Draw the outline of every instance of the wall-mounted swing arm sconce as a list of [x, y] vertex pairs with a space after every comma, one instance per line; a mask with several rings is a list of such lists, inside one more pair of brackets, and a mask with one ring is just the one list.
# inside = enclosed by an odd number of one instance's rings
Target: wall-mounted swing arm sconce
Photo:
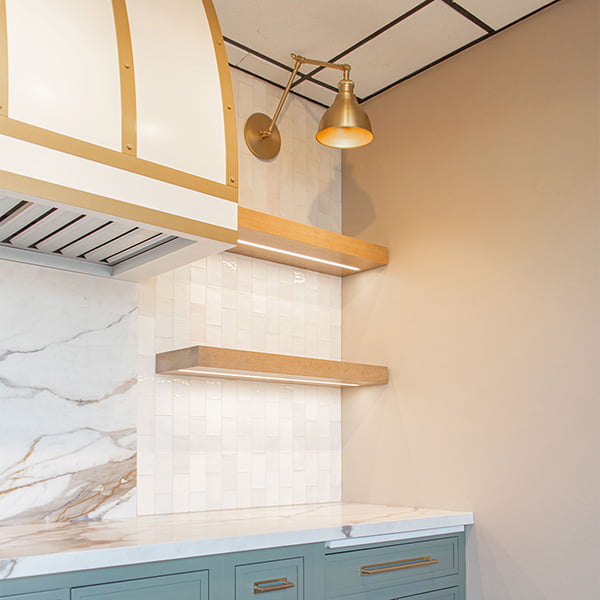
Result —
[[340, 149], [356, 148], [369, 144], [374, 138], [369, 118], [359, 105], [354, 92], [354, 84], [349, 77], [351, 67], [347, 64], [330, 63], [306, 58], [292, 54], [295, 64], [283, 94], [272, 118], [262, 113], [254, 113], [247, 120], [244, 131], [246, 144], [252, 153], [259, 158], [266, 160], [274, 158], [280, 152], [281, 136], [276, 124], [301, 64], [307, 64], [336, 69], [343, 72], [343, 77], [338, 86], [338, 92], [333, 103], [325, 112], [321, 118], [316, 136], [316, 140], [323, 145]]

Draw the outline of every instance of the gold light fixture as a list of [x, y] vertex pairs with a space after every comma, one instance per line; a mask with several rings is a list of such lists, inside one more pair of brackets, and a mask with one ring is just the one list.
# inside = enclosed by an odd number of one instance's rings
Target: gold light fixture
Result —
[[343, 71], [343, 77], [338, 86], [338, 92], [333, 103], [325, 112], [321, 118], [316, 136], [318, 142], [329, 147], [343, 149], [356, 148], [369, 144], [374, 137], [368, 116], [359, 105], [354, 92], [354, 84], [349, 77], [351, 65], [326, 62], [306, 58], [292, 53], [291, 57], [295, 60], [295, 66], [274, 114], [272, 118], [262, 113], [254, 113], [247, 120], [244, 131], [246, 144], [252, 153], [265, 161], [276, 157], [279, 152], [281, 144], [281, 136], [276, 124], [301, 64], [308, 64], [335, 69]]

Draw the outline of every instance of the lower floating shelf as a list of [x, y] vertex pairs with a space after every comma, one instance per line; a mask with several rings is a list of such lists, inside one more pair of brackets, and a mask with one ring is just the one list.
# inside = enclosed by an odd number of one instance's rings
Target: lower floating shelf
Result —
[[267, 353], [205, 346], [194, 346], [156, 354], [156, 372], [160, 374], [245, 380], [310, 385], [344, 387], [352, 387], [387, 384], [388, 378], [387, 367], [381, 366]]

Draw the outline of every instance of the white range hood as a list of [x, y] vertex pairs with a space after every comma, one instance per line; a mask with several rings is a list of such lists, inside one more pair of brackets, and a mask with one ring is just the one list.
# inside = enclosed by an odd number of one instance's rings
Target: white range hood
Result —
[[234, 247], [237, 241], [237, 151], [233, 99], [226, 56], [216, 14], [210, 0], [5, 0], [0, 6], [0, 52], [0, 258], [138, 281], [207, 255]]

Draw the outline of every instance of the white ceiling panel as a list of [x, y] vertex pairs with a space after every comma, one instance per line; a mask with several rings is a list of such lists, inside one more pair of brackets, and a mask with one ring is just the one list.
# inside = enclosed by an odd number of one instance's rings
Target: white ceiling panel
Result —
[[[331, 60], [339, 55], [337, 62], [350, 62], [358, 98], [364, 98], [376, 94], [393, 84], [430, 66], [470, 43], [488, 38], [501, 29], [554, 2], [547, 0], [381, 0], [370, 2], [359, 0], [306, 0], [301, 4], [276, 0], [214, 0], [225, 38], [242, 45], [226, 44], [230, 64], [282, 86], [287, 83], [291, 71], [275, 63], [292, 67], [291, 52], [321, 60]], [[334, 95], [317, 84], [302, 81], [293, 90], [319, 103], [330, 104]], [[336, 87], [340, 73], [327, 69], [318, 72], [315, 77]], [[313, 72], [313, 67], [305, 66], [301, 72]], [[275, 61], [264, 60], [260, 55]]]
[[[352, 66], [351, 77], [356, 85], [356, 96], [364, 97], [376, 92], [390, 83], [410, 74], [422, 67], [440, 58], [486, 34], [484, 30], [451, 8], [441, 0], [437, 0], [343, 58]], [[330, 69], [319, 72], [315, 77], [335, 86], [339, 80], [339, 74]]]
[[225, 47], [228, 60], [230, 65], [236, 65], [248, 56], [248, 52], [230, 44], [225, 43]]
[[[287, 85], [291, 72], [277, 66], [269, 62], [250, 54], [249, 54], [242, 60], [236, 66], [283, 86]], [[292, 62], [290, 58], [290, 63]]]
[[225, 36], [284, 63], [289, 64], [289, 53], [293, 52], [322, 60], [328, 60], [370, 34], [419, 4], [420, 0], [378, 0], [374, 3], [357, 0], [305, 0], [301, 3], [276, 0], [215, 0], [215, 5], [223, 32]]
[[293, 88], [295, 92], [329, 106], [331, 105], [335, 98], [336, 92], [328, 90], [328, 89], [309, 81], [304, 81]]
[[549, 4], [549, 0], [458, 0], [459, 4], [465, 8], [484, 22], [496, 30], [501, 28], [523, 17], [540, 8]]

